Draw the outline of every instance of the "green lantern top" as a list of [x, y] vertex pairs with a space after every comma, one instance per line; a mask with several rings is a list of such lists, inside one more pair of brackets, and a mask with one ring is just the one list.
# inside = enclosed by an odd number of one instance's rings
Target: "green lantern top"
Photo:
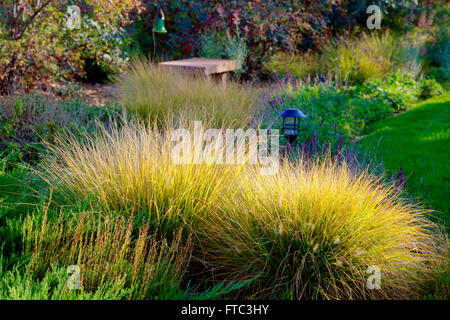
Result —
[[165, 21], [164, 13], [162, 9], [160, 9], [160, 12], [159, 12], [154, 24], [153, 32], [160, 33], [167, 33], [167, 31], [165, 28], [164, 19]]

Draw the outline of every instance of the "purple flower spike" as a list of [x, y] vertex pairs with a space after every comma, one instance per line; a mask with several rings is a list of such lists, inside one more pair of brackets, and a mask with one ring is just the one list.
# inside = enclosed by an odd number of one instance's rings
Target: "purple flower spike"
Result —
[[401, 168], [400, 167], [399, 172], [395, 177], [395, 187], [400, 189], [405, 189], [406, 185], [406, 177], [404, 177], [403, 173]]
[[275, 107], [274, 102], [273, 101], [269, 101], [269, 104], [273, 110]]

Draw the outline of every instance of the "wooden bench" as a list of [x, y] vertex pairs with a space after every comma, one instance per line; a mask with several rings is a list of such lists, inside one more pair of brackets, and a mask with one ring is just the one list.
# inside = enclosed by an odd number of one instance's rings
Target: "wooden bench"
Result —
[[220, 80], [225, 87], [226, 84], [227, 72], [229, 72], [237, 69], [237, 65], [235, 61], [231, 60], [221, 59], [197, 58], [192, 58], [186, 59], [172, 61], [168, 61], [159, 63], [159, 67], [185, 74], [194, 75], [200, 75], [204, 76], [208, 79], [212, 79], [210, 78], [213, 77]]

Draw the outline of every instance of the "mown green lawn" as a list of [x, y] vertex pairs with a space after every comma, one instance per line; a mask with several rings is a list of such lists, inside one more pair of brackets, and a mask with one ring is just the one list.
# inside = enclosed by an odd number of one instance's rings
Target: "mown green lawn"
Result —
[[423, 200], [428, 207], [437, 210], [436, 215], [444, 220], [446, 227], [450, 226], [450, 116], [450, 93], [430, 99], [419, 104], [407, 112], [390, 119], [378, 122], [368, 129], [368, 133], [361, 142], [364, 150], [370, 153], [375, 152], [378, 161], [382, 161], [387, 172], [391, 174], [402, 168], [404, 175], [408, 177], [406, 189]]

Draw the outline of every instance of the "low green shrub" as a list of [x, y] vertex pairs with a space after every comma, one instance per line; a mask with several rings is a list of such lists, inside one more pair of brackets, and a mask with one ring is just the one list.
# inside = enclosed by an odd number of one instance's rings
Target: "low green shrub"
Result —
[[192, 247], [191, 237], [182, 238], [182, 232], [173, 235], [173, 239], [168, 241], [149, 233], [150, 228], [146, 219], [140, 220], [138, 216], [112, 213], [107, 214], [94, 210], [90, 210], [78, 212], [61, 210], [50, 212], [47, 206], [36, 214], [28, 216], [23, 223], [23, 254], [29, 254], [31, 258], [30, 267], [30, 272], [37, 277], [43, 276], [53, 265], [69, 266], [74, 264], [80, 268], [80, 287], [89, 292], [94, 292], [108, 283], [122, 283], [124, 287], [129, 288], [126, 298], [137, 299], [154, 299], [162, 296], [172, 288], [180, 285], [190, 260]]
[[382, 101], [386, 101], [391, 107], [394, 112], [404, 111], [411, 107], [415, 103], [422, 99], [438, 95], [444, 92], [442, 86], [433, 79], [424, 79], [416, 81], [412, 75], [404, 72], [398, 71], [391, 74], [383, 80], [379, 79], [370, 80], [352, 90], [363, 94], [370, 98], [374, 98]]
[[435, 80], [435, 79], [431, 78], [429, 79], [422, 79], [419, 83], [421, 92], [419, 97], [422, 101], [423, 100], [436, 96], [443, 94], [445, 91], [440, 83]]
[[[40, 278], [36, 278], [30, 269], [29, 265], [21, 266], [16, 265], [10, 270], [5, 269], [1, 264], [5, 257], [0, 255], [0, 274], [2, 274], [0, 281], [0, 300], [120, 300], [129, 299], [132, 288], [128, 287], [123, 281], [106, 281], [94, 290], [87, 290], [82, 287], [79, 289], [68, 289], [67, 284], [68, 276], [66, 267], [55, 265], [51, 266]], [[151, 299], [166, 300], [193, 300], [222, 299], [226, 296], [248, 285], [253, 279], [248, 281], [236, 282], [221, 282], [205, 290], [200, 292], [193, 286], [188, 285], [186, 289], [178, 283], [171, 287], [167, 287], [159, 296], [151, 297]]]
[[377, 121], [385, 119], [397, 112], [404, 111], [423, 98], [439, 95], [444, 92], [442, 86], [433, 79], [424, 79], [416, 81], [413, 76], [404, 72], [398, 71], [388, 75], [385, 79], [371, 79], [362, 84], [348, 87], [337, 88], [322, 77], [316, 83], [290, 82], [286, 85], [282, 85], [281, 91], [274, 96], [269, 97], [267, 111], [264, 115], [264, 127], [269, 127], [275, 129], [282, 129], [282, 120], [279, 116], [283, 109], [290, 108], [298, 108], [309, 117], [300, 120], [299, 144], [311, 143], [321, 146], [330, 145], [333, 149], [338, 145], [346, 144], [362, 134], [367, 126]]
[[277, 98], [270, 102], [269, 115], [265, 125], [275, 129], [281, 129], [282, 125], [282, 120], [278, 115], [284, 108], [295, 108], [299, 109], [309, 117], [300, 120], [300, 134], [298, 139], [301, 143], [308, 142], [315, 139], [319, 145], [323, 146], [330, 143], [332, 147], [341, 142], [348, 142], [353, 139], [362, 132], [367, 125], [390, 116], [393, 112], [388, 103], [382, 100], [369, 98], [357, 92], [350, 92], [345, 89], [340, 89], [320, 83], [320, 84], [305, 86], [299, 89], [292, 88], [285, 91]]
[[237, 72], [242, 74], [245, 60], [248, 54], [248, 50], [245, 37], [241, 36], [239, 32], [232, 36], [228, 30], [227, 30], [224, 35], [218, 32], [214, 33], [205, 33], [200, 40], [200, 55], [207, 58], [230, 59], [237, 62], [238, 68]]
[[3, 257], [0, 254], [0, 273], [2, 276], [0, 279], [0, 299], [3, 300], [116, 300], [124, 298], [128, 293], [127, 289], [123, 288], [123, 284], [119, 281], [108, 281], [101, 285], [94, 293], [83, 289], [77, 290], [69, 290], [66, 284], [68, 279], [68, 275], [65, 267], [53, 266], [49, 269], [38, 279], [31, 273], [28, 265], [20, 269], [17, 265], [11, 270], [4, 270], [1, 261]]

